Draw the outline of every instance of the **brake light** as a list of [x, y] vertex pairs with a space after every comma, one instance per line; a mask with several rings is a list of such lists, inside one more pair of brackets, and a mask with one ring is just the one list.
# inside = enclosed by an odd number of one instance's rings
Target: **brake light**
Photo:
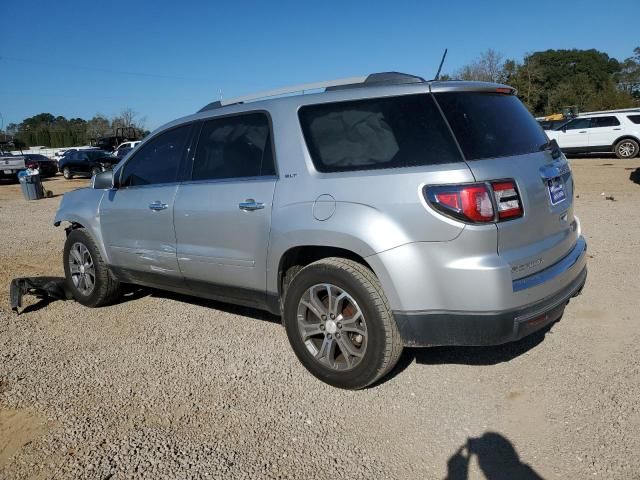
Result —
[[522, 216], [523, 212], [519, 195], [514, 181], [510, 181], [493, 182], [492, 186], [496, 202], [499, 219], [508, 219], [520, 217]]
[[446, 215], [470, 223], [486, 223], [513, 219], [523, 216], [523, 211], [521, 201], [515, 182], [511, 180], [501, 180], [492, 182], [471, 184], [455, 185], [428, 186], [424, 188], [424, 195], [430, 205], [437, 210]]

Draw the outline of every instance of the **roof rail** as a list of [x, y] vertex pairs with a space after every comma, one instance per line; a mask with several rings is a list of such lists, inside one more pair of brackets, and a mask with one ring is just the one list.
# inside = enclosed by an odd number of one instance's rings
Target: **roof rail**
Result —
[[288, 95], [313, 90], [324, 89], [324, 91], [328, 91], [371, 86], [393, 85], [426, 82], [423, 78], [417, 76], [395, 72], [383, 72], [371, 74], [365, 77], [355, 77], [326, 81], [303, 84], [295, 86], [282, 88], [250, 95], [215, 101], [208, 104], [198, 111], [201, 112], [215, 109], [230, 105], [243, 103], [278, 96]]
[[588, 115], [603, 114], [617, 113], [634, 112], [640, 112], [640, 107], [633, 107], [631, 108], [618, 109], [608, 110], [597, 111], [583, 112], [579, 112], [578, 116]]

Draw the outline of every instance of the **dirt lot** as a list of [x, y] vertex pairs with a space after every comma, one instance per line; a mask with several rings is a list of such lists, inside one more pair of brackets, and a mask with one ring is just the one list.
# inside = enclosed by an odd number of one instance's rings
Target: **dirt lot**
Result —
[[[6, 287], [13, 276], [62, 275], [61, 255], [65, 232], [52, 226], [52, 218], [61, 197], [26, 203], [16, 186], [0, 184], [0, 388], [0, 478], [255, 478], [485, 478], [640, 479], [640, 213], [640, 160], [571, 159], [577, 186], [576, 208], [589, 244], [589, 279], [583, 295], [571, 301], [562, 320], [546, 332], [500, 348], [439, 348], [406, 351], [397, 369], [385, 382], [362, 392], [346, 392], [331, 388], [310, 377], [294, 357], [277, 318], [256, 311], [147, 290], [135, 292], [115, 306], [90, 311], [73, 302], [36, 303], [19, 317], [8, 311]], [[45, 184], [57, 194], [86, 184], [86, 180], [65, 181], [58, 177]]]

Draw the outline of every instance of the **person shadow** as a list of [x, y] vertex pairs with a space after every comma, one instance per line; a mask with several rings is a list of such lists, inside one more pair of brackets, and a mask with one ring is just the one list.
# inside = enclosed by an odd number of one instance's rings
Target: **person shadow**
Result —
[[470, 462], [475, 456], [479, 467], [487, 480], [545, 480], [527, 463], [522, 462], [515, 448], [509, 440], [499, 433], [493, 432], [485, 432], [481, 437], [468, 439], [449, 459], [447, 463], [447, 475], [444, 480], [468, 480]]

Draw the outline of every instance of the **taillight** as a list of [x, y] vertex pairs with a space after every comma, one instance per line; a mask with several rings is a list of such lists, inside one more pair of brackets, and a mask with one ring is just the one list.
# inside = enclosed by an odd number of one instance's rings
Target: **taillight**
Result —
[[519, 195], [515, 183], [511, 180], [503, 180], [493, 182], [457, 185], [450, 185], [428, 186], [424, 188], [424, 195], [430, 205], [437, 210], [446, 215], [470, 223], [487, 223], [521, 217], [523, 213]]
[[493, 221], [495, 216], [493, 206], [487, 185], [483, 183], [477, 184], [436, 186], [430, 187], [425, 187], [425, 195], [430, 204], [435, 208], [445, 214], [461, 220], [476, 223], [483, 223]]
[[492, 186], [496, 202], [499, 219], [508, 219], [521, 217], [523, 213], [521, 201], [514, 181], [508, 180], [509, 181], [492, 182]]

